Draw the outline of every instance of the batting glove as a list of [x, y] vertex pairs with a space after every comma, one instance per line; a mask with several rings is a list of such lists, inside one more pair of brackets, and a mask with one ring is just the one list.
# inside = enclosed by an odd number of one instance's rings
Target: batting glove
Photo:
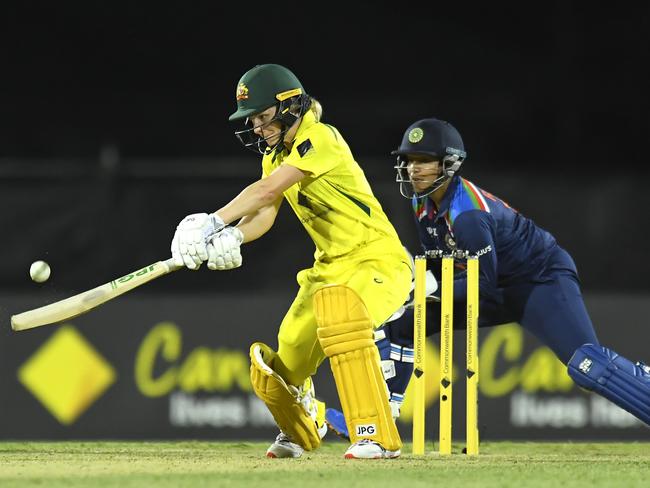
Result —
[[217, 234], [208, 244], [207, 248], [208, 252], [208, 268], [212, 270], [226, 270], [235, 268], [241, 266], [242, 260], [240, 246], [243, 241], [244, 237], [241, 231], [235, 227], [225, 227], [222, 231]]
[[207, 246], [210, 240], [220, 231], [225, 227], [224, 223], [216, 214], [199, 213], [186, 216], [178, 225], [171, 244], [171, 250], [174, 263], [179, 266], [185, 266], [190, 269], [195, 270], [199, 268], [202, 262], [208, 260], [208, 253]]

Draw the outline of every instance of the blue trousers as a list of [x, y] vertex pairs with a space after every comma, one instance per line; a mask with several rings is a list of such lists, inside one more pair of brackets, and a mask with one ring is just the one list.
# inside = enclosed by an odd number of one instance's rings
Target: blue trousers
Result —
[[582, 345], [588, 343], [598, 345], [599, 343], [590, 318], [585, 306], [576, 274], [568, 270], [560, 270], [550, 273], [548, 281], [541, 283], [532, 283], [504, 288], [501, 303], [488, 302], [479, 304], [479, 326], [492, 326], [507, 322], [516, 322], [539, 339], [545, 345], [550, 348], [563, 363], [567, 364], [574, 352]]
[[[550, 348], [563, 363], [567, 364], [574, 352], [582, 345], [588, 343], [599, 345], [591, 320], [585, 307], [576, 273], [568, 268], [549, 271], [543, 282], [518, 284], [500, 289], [499, 300], [481, 300], [479, 306], [479, 327], [489, 327], [511, 322], [516, 322], [539, 339], [545, 345]], [[409, 308], [404, 315], [389, 325], [391, 329], [391, 340], [401, 345], [412, 347], [413, 333], [413, 310]], [[427, 321], [427, 336], [439, 333], [440, 302], [430, 302], [427, 306], [427, 316], [433, 319]], [[465, 329], [465, 301], [454, 303], [454, 329]]]

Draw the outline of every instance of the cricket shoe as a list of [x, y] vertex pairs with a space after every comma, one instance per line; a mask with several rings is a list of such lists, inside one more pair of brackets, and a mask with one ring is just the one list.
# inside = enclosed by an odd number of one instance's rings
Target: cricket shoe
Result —
[[266, 457], [273, 458], [298, 458], [303, 454], [304, 450], [300, 445], [293, 443], [287, 435], [282, 432], [281, 431], [272, 445], [266, 450]]
[[[266, 457], [273, 458], [298, 458], [303, 454], [304, 450], [299, 444], [292, 442], [288, 436], [282, 432], [280, 432], [273, 443], [266, 451]], [[322, 440], [327, 432], [327, 425], [324, 424], [318, 428], [318, 433]]]
[[344, 455], [345, 459], [391, 459], [399, 457], [401, 453], [399, 449], [394, 451], [390, 451], [386, 449], [377, 442], [367, 439], [363, 439], [353, 444], [349, 447]]
[[[314, 398], [313, 393], [313, 384], [307, 391], [308, 393], [299, 397], [302, 404], [315, 421], [318, 434], [321, 439], [326, 435], [328, 428], [325, 422], [325, 403]], [[276, 439], [266, 451], [266, 456], [270, 458], [297, 458], [301, 456], [304, 451], [303, 447], [296, 443], [292, 442], [290, 438], [285, 433], [280, 432]]]

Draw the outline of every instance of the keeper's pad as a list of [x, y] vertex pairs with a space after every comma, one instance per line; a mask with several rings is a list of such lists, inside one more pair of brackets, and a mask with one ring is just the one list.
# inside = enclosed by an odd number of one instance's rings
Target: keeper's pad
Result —
[[371, 318], [363, 302], [356, 292], [344, 285], [329, 285], [318, 290], [313, 296], [315, 316], [318, 325], [317, 334], [325, 355], [329, 357], [331, 366], [352, 444], [363, 438], [379, 442], [386, 450], [395, 451], [401, 449], [401, 440], [393, 419], [389, 405], [388, 393], [380, 365], [380, 358], [375, 344]]
[[586, 344], [575, 351], [568, 364], [568, 373], [578, 385], [588, 390], [596, 392], [634, 415], [650, 426], [650, 368], [642, 363], [634, 363], [605, 347]]
[[268, 346], [262, 343], [253, 343], [250, 349], [251, 365], [251, 380], [253, 388], [258, 397], [265, 403], [283, 433], [289, 436], [292, 441], [298, 444], [306, 450], [312, 450], [318, 448], [321, 440], [315, 418], [309, 415], [300, 400], [298, 388], [287, 384], [282, 377], [272, 369], [273, 363], [277, 353]]
[[[384, 377], [389, 393], [389, 400], [393, 418], [399, 418], [406, 390], [413, 372], [414, 352], [412, 339], [405, 339], [395, 332], [396, 327], [389, 323], [374, 332], [375, 343], [379, 353]], [[409, 317], [412, 323], [413, 317], [412, 310], [408, 310], [405, 317]]]

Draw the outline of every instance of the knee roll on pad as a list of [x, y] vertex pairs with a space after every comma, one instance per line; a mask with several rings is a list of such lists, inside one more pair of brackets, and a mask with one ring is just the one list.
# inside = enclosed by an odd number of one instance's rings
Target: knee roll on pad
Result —
[[281, 430], [290, 437], [292, 441], [300, 445], [306, 450], [312, 450], [319, 447], [321, 438], [315, 420], [307, 412], [298, 399], [298, 390], [294, 387], [287, 384], [272, 368], [277, 353], [268, 346], [262, 343], [253, 343], [250, 349], [251, 365], [251, 383], [256, 394], [267, 406]]
[[331, 285], [319, 289], [314, 295], [314, 309], [318, 327], [317, 335], [324, 352], [328, 356], [352, 443], [364, 438], [378, 442], [387, 450], [397, 450], [401, 448], [401, 440], [394, 421], [389, 403], [388, 394], [381, 368], [379, 355], [374, 340], [372, 321], [364, 303], [354, 290], [342, 285]]
[[599, 394], [634, 415], [650, 426], [650, 368], [640, 363], [635, 363], [619, 355], [606, 347], [586, 344], [576, 350], [568, 364], [568, 375], [581, 387]]

